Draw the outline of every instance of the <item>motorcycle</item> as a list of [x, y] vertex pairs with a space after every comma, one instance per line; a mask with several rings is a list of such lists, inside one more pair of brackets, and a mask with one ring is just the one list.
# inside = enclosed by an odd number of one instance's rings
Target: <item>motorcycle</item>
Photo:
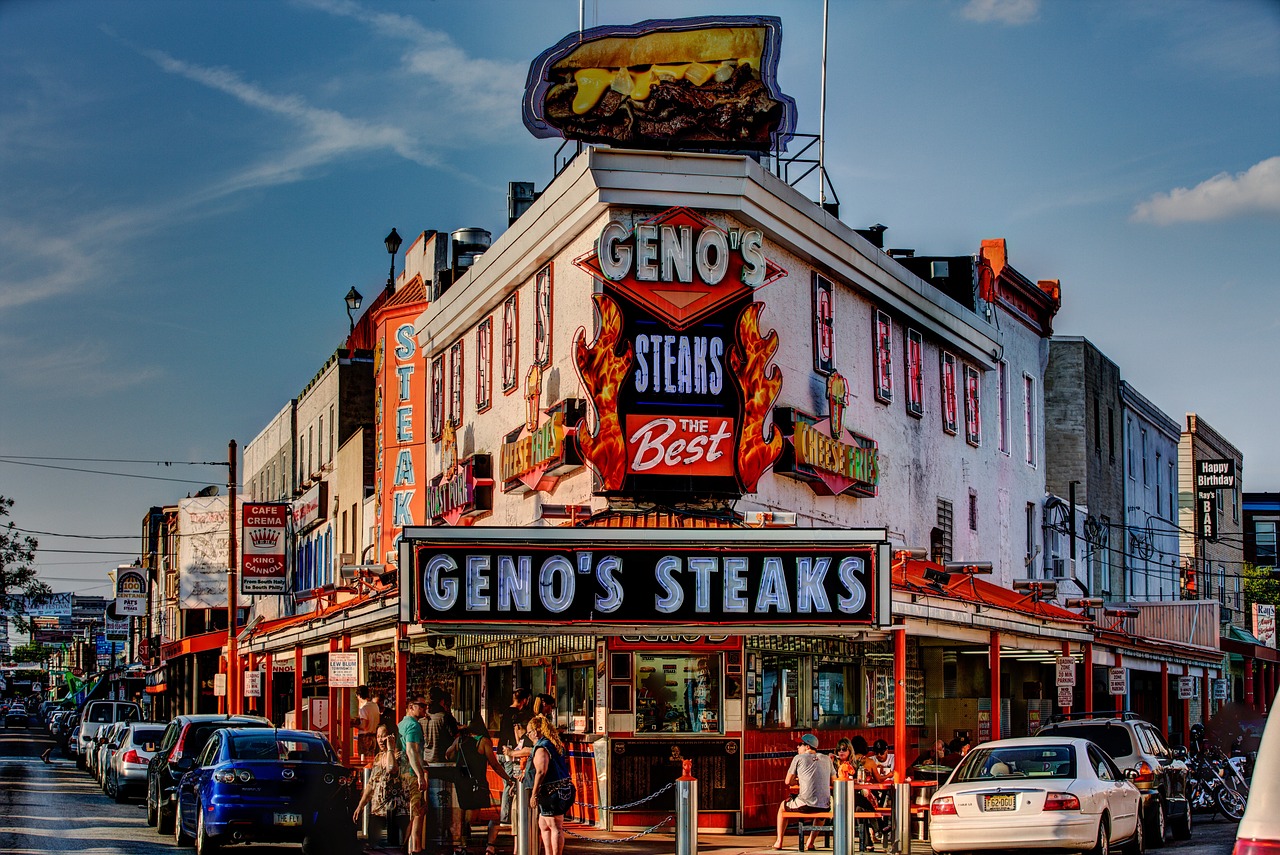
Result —
[[1219, 812], [1233, 821], [1239, 821], [1244, 813], [1249, 786], [1235, 766], [1217, 752], [1205, 751], [1189, 760], [1190, 772], [1188, 780], [1188, 797], [1192, 811], [1210, 811]]

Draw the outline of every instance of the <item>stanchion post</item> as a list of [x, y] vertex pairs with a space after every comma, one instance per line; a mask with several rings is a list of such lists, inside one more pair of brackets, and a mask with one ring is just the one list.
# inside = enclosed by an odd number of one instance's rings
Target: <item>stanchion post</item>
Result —
[[894, 851], [903, 855], [910, 852], [910, 830], [912, 799], [910, 778], [903, 782], [894, 785], [893, 817], [894, 837]]
[[683, 775], [675, 782], [676, 798], [676, 855], [698, 855], [698, 840], [697, 836], [698, 824], [698, 782], [691, 774], [692, 760], [683, 760]]
[[515, 855], [536, 855], [537, 828], [529, 790], [524, 785], [523, 777], [528, 763], [528, 757], [521, 757], [519, 760], [521, 772], [521, 779], [517, 784], [514, 800], [513, 830]]
[[853, 815], [854, 795], [853, 782], [849, 779], [846, 769], [841, 767], [834, 785], [832, 805], [833, 815], [833, 855], [848, 855], [853, 851], [852, 842], [854, 837], [853, 828]]

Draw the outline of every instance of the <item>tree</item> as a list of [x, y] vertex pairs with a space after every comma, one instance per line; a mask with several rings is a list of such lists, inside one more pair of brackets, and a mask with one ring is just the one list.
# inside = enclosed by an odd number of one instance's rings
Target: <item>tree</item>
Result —
[[1261, 567], [1247, 563], [1242, 566], [1242, 588], [1246, 604], [1259, 603], [1276, 605], [1280, 606], [1280, 578], [1272, 572], [1272, 567]]
[[[46, 601], [52, 592], [48, 585], [39, 579], [33, 564], [38, 543], [34, 538], [24, 535], [16, 529], [15, 524], [11, 521], [0, 527], [0, 619], [6, 618], [21, 632], [30, 632], [30, 621], [26, 615], [28, 604], [39, 605]], [[9, 516], [14, 500], [0, 495], [0, 518]]]
[[53, 651], [42, 643], [34, 642], [14, 647], [10, 658], [17, 662], [35, 662], [44, 663]]

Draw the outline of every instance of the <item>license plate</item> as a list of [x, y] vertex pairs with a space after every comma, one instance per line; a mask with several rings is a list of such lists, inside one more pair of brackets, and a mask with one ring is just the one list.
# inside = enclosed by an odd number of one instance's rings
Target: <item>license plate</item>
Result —
[[274, 823], [278, 826], [300, 826], [302, 823], [302, 815], [294, 813], [274, 813]]
[[984, 797], [984, 810], [989, 811], [1012, 811], [1016, 809], [1016, 796], [1012, 794], [999, 794], [997, 795], [988, 795]]

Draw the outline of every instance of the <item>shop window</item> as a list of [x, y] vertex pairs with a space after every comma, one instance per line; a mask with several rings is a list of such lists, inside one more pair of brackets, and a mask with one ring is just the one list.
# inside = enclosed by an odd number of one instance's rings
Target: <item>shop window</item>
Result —
[[971, 366], [966, 365], [964, 369], [965, 385], [965, 422], [966, 442], [977, 447], [981, 441], [980, 383], [979, 372]]
[[486, 682], [485, 690], [485, 697], [487, 709], [487, 721], [491, 730], [497, 732], [501, 715], [514, 701], [513, 694], [514, 689], [512, 668], [508, 665], [490, 665], [486, 670], [485, 678]]
[[[452, 709], [452, 713], [459, 723], [466, 724], [472, 722], [480, 711], [480, 688], [481, 676], [477, 673], [468, 673], [459, 675]], [[497, 721], [490, 723], [494, 730], [497, 726]]]
[[448, 385], [448, 422], [455, 428], [461, 425], [463, 403], [463, 343], [460, 339], [450, 347], [450, 369]]
[[761, 704], [764, 727], [796, 728], [806, 724], [801, 703], [801, 678], [800, 669], [801, 661], [800, 656], [761, 654]]
[[492, 333], [493, 321], [492, 317], [487, 317], [481, 322], [477, 331], [476, 346], [476, 412], [483, 412], [489, 409], [491, 405], [491, 371], [493, 335]]
[[431, 362], [431, 379], [430, 426], [432, 438], [438, 441], [442, 433], [445, 412], [444, 391], [444, 355], [439, 355]]
[[922, 417], [923, 413], [924, 387], [923, 380], [923, 342], [921, 333], [909, 328], [906, 333], [906, 410], [908, 414], [917, 417]]
[[722, 728], [721, 705], [721, 658], [719, 653], [697, 654], [665, 654], [638, 654], [636, 676], [636, 732], [662, 732], [675, 733], [720, 732]]
[[584, 733], [595, 732], [594, 718], [596, 681], [596, 673], [593, 661], [560, 666], [557, 670], [556, 690], [558, 722], [561, 732]]
[[830, 663], [825, 663], [818, 666], [816, 673], [818, 696], [818, 715], [817, 728], [824, 729], [855, 727], [860, 725], [858, 718], [858, 671], [855, 666]]

